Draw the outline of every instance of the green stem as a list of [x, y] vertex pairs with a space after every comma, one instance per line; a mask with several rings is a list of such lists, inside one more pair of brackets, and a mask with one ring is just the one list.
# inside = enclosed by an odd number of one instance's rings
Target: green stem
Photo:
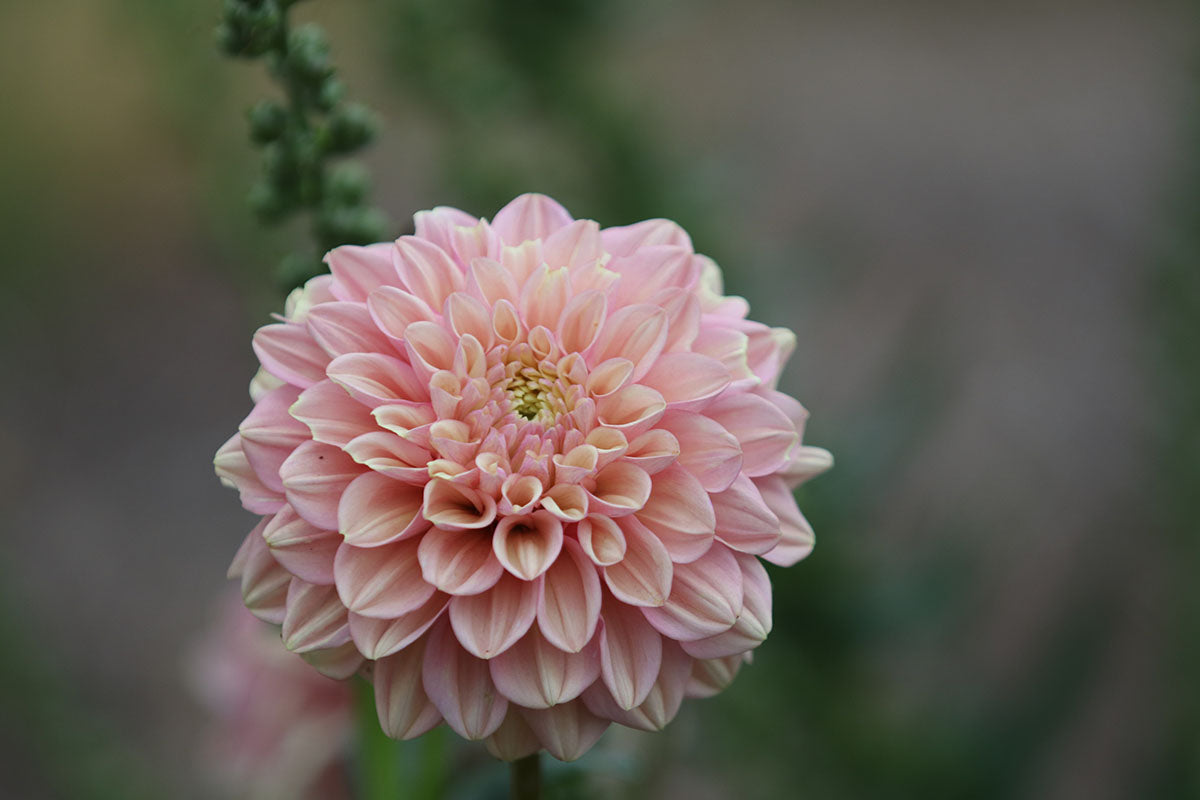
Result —
[[355, 679], [357, 753], [358, 776], [362, 800], [396, 800], [402, 796], [401, 761], [396, 750], [397, 743], [387, 737], [381, 729], [376, 711], [372, 684], [363, 679]]
[[529, 756], [516, 760], [510, 764], [510, 800], [539, 800], [541, 793], [540, 753], [535, 753]]

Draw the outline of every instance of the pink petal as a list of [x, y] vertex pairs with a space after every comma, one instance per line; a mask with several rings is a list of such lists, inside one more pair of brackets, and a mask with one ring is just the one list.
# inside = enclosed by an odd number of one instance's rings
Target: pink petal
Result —
[[529, 708], [546, 708], [570, 701], [577, 697], [600, 676], [598, 644], [577, 653], [568, 653], [558, 649], [544, 639], [535, 625], [521, 640], [490, 661], [491, 676], [496, 686], [512, 703]]
[[414, 216], [415, 236], [428, 240], [448, 252], [452, 249], [453, 233], [457, 227], [471, 227], [479, 224], [480, 219], [458, 209], [446, 206], [438, 206], [431, 210], [419, 211]]
[[487, 258], [477, 258], [472, 260], [468, 271], [467, 292], [493, 307], [502, 299], [511, 303], [516, 300], [519, 294], [519, 288], [512, 274], [497, 261]]
[[538, 598], [537, 617], [538, 624], [545, 638], [558, 649], [573, 653], [582, 650], [592, 638], [599, 619], [601, 600], [600, 582], [595, 569], [574, 541], [569, 539], [564, 542], [563, 553], [545, 573]]
[[405, 345], [411, 363], [416, 367], [420, 367], [428, 376], [439, 370], [448, 370], [453, 368], [457, 343], [453, 335], [440, 323], [423, 321], [410, 324], [405, 335]]
[[608, 728], [609, 722], [591, 713], [581, 700], [559, 705], [549, 709], [533, 710], [521, 709], [520, 713], [548, 752], [560, 761], [574, 761], [588, 751], [599, 739]]
[[703, 407], [730, 384], [731, 378], [727, 369], [718, 361], [696, 353], [667, 353], [658, 357], [653, 366], [641, 379], [642, 383], [658, 390], [670, 408], [685, 410], [695, 410]]
[[410, 440], [385, 431], [376, 431], [358, 436], [342, 447], [343, 452], [356, 462], [397, 481], [423, 486], [429, 478], [428, 464], [432, 456], [427, 449]]
[[248, 610], [262, 621], [280, 625], [285, 618], [288, 589], [293, 577], [271, 555], [262, 535], [268, 520], [263, 520], [248, 536], [239, 555], [242, 560], [240, 573], [243, 602]]
[[586, 351], [596, 339], [604, 322], [607, 311], [606, 295], [592, 289], [573, 296], [562, 310], [556, 325], [557, 339], [564, 352], [570, 353]]
[[573, 222], [570, 214], [556, 201], [544, 195], [531, 193], [519, 196], [510, 202], [496, 214], [491, 223], [492, 228], [506, 244], [517, 245], [529, 240], [542, 239]]
[[634, 367], [633, 362], [625, 358], [612, 358], [598, 364], [590, 371], [585, 386], [588, 396], [598, 399], [610, 395], [624, 386], [631, 377]]
[[377, 426], [368, 409], [349, 395], [346, 390], [328, 378], [304, 390], [289, 410], [292, 417], [306, 425], [315, 441], [341, 447], [359, 435], [376, 430]]
[[714, 659], [698, 659], [694, 662], [691, 676], [686, 689], [686, 697], [703, 698], [711, 697], [721, 692], [731, 684], [745, 660], [743, 654]]
[[593, 512], [615, 517], [630, 514], [642, 508], [647, 503], [652, 487], [651, 478], [644, 470], [626, 461], [617, 461], [608, 465], [596, 475], [593, 488], [589, 493], [589, 509]]
[[331, 302], [313, 308], [306, 319], [310, 335], [331, 359], [347, 353], [359, 353], [387, 351], [391, 349], [390, 342], [374, 323], [365, 304], [358, 302]]
[[781, 527], [781, 537], [777, 546], [763, 555], [766, 560], [783, 567], [791, 566], [809, 555], [813, 549], [815, 538], [811, 527], [798, 508], [795, 499], [784, 478], [777, 476], [770, 476], [754, 480], [766, 504], [779, 519]]
[[541, 748], [541, 743], [516, 708], [510, 708], [502, 724], [485, 742], [488, 750], [494, 757], [507, 762], [515, 761], [538, 752]]
[[621, 275], [617, 291], [618, 300], [623, 303], [645, 302], [663, 288], [691, 288], [699, 277], [699, 267], [695, 262], [690, 247], [663, 245], [644, 246], [627, 256], [616, 256], [605, 266]]
[[430, 631], [423, 664], [423, 683], [426, 693], [452, 729], [462, 737], [474, 740], [485, 738], [497, 730], [503, 721], [509, 706], [507, 699], [496, 689], [491, 679], [488, 663], [473, 656], [460, 646], [447, 620], [442, 619]]
[[598, 398], [596, 405], [597, 417], [602, 425], [622, 431], [627, 438], [634, 437], [650, 427], [661, 417], [667, 406], [666, 402], [660, 393], [649, 387], [637, 384], [625, 386], [606, 396]]
[[692, 243], [687, 233], [677, 223], [664, 219], [651, 219], [625, 226], [607, 228], [601, 231], [602, 242], [605, 250], [617, 256], [628, 256], [643, 246], [666, 245], [682, 246], [691, 249]]
[[684, 651], [697, 658], [708, 659], [739, 655], [755, 648], [764, 641], [772, 628], [771, 589], [767, 573], [757, 558], [746, 554], [737, 554], [736, 557], [742, 570], [743, 584], [743, 605], [736, 623], [727, 631], [712, 637], [682, 644]]
[[244, 452], [240, 434], [234, 434], [218, 451], [214, 458], [214, 469], [223, 484], [237, 489], [243, 506], [248, 510], [258, 514], [274, 514], [284, 505], [285, 500], [281, 493], [269, 489], [259, 478], [251, 466]]
[[564, 521], [571, 522], [576, 522], [584, 517], [588, 511], [589, 500], [587, 492], [581, 486], [561, 483], [554, 486], [541, 500], [542, 506], [553, 515]]
[[286, 385], [266, 393], [239, 427], [243, 451], [251, 467], [265, 486], [276, 492], [283, 492], [283, 486], [279, 474], [280, 466], [295, 448], [309, 438], [307, 427], [289, 415], [288, 409], [298, 396], [298, 390], [294, 387]]
[[760, 382], [751, 370], [747, 361], [748, 347], [748, 338], [743, 332], [730, 328], [714, 326], [707, 326], [701, 328], [691, 346], [692, 351], [711, 357], [721, 362], [730, 373], [736, 385], [744, 385], [746, 389], [756, 385]]
[[290, 651], [300, 653], [339, 646], [350, 640], [346, 607], [340, 601], [335, 587], [313, 585], [297, 578], [292, 580], [287, 596], [286, 612], [282, 625], [282, 637], [285, 647]]
[[776, 472], [787, 462], [790, 451], [798, 444], [799, 438], [791, 421], [771, 402], [759, 395], [731, 393], [716, 399], [706, 407], [705, 414], [719, 423], [738, 439], [743, 452], [743, 471], [751, 478]]
[[280, 472], [288, 501], [303, 518], [317, 527], [329, 530], [338, 530], [338, 506], [342, 493], [353, 479], [363, 473], [363, 469], [339, 448], [309, 440], [298, 447], [282, 465]]
[[285, 506], [263, 530], [263, 536], [274, 558], [293, 575], [313, 584], [328, 585], [334, 583], [333, 562], [342, 538], [338, 533], [313, 526], [301, 517], [289, 506]]
[[348, 354], [339, 357], [329, 364], [328, 377], [341, 386], [360, 402], [372, 408], [392, 401], [427, 401], [429, 397], [428, 384], [418, 377], [412, 367], [398, 358], [376, 353], [368, 354]]
[[491, 310], [479, 300], [464, 292], [456, 292], [448, 296], [445, 305], [445, 316], [455, 334], [459, 336], [471, 335], [486, 349], [491, 347], [493, 339]]
[[691, 675], [693, 659], [681, 650], [676, 643], [663, 641], [662, 667], [644, 701], [636, 707], [628, 710], [622, 710], [595, 686], [584, 694], [583, 699], [591, 711], [599, 716], [639, 730], [652, 731], [662, 730], [678, 713]]
[[728, 488], [741, 471], [742, 453], [737, 439], [722, 426], [705, 415], [679, 411], [670, 411], [658, 422], [658, 428], [671, 432], [678, 439], [679, 453], [678, 463], [699, 480], [704, 489], [710, 492], [718, 492]]
[[638, 519], [661, 536], [669, 536], [673, 538], [695, 537], [697, 544], [710, 540], [715, 531], [716, 523], [715, 514], [708, 494], [698, 480], [690, 472], [675, 464], [652, 476], [653, 486], [649, 499], [643, 508], [637, 512]]
[[733, 626], [742, 607], [742, 572], [732, 552], [725, 545], [715, 544], [702, 557], [691, 563], [675, 565], [670, 593], [665, 604], [659, 607], [643, 608], [642, 612], [650, 624], [664, 636], [679, 641], [692, 641], [721, 633]]
[[594, 263], [603, 256], [599, 225], [592, 220], [577, 220], [555, 231], [545, 238], [543, 245], [545, 262], [552, 267], [564, 266], [574, 268]]
[[349, 626], [352, 639], [358, 650], [366, 657], [373, 660], [382, 658], [406, 648], [424, 634], [444, 612], [449, 602], [449, 596], [441, 592], [435, 592], [421, 607], [394, 619], [378, 619], [349, 612]]
[[637, 380], [648, 371], [664, 346], [667, 334], [667, 314], [660, 307], [648, 304], [638, 304], [623, 307], [611, 315], [606, 321], [588, 356], [589, 364], [598, 364], [610, 358], [626, 358], [634, 363], [633, 379]]
[[559, 555], [563, 545], [563, 524], [547, 511], [538, 511], [527, 515], [507, 516], [500, 520], [493, 534], [493, 549], [498, 559], [508, 572], [521, 580], [532, 581], [546, 571]]
[[467, 651], [480, 658], [488, 659], [504, 652], [528, 631], [536, 616], [538, 588], [536, 583], [521, 580], [510, 575], [503, 575], [491, 589], [480, 594], [455, 596], [450, 602], [449, 617], [456, 636]]
[[401, 289], [391, 286], [384, 286], [373, 291], [367, 301], [368, 311], [374, 323], [392, 342], [398, 344], [404, 340], [408, 326], [416, 322], [436, 320], [439, 316], [425, 301]]
[[624, 461], [636, 465], [650, 475], [656, 474], [677, 461], [681, 452], [680, 442], [670, 431], [657, 427], [643, 433], [630, 442], [624, 456]]
[[478, 529], [490, 526], [496, 515], [496, 504], [494, 498], [454, 482], [442, 479], [429, 480], [425, 487], [423, 513], [426, 519], [439, 528], [452, 529]]
[[691, 291], [678, 288], [670, 288], [659, 291], [650, 299], [664, 308], [668, 315], [668, 335], [664, 347], [664, 352], [697, 352], [693, 345], [699, 334], [702, 320], [702, 314], [698, 297]]
[[626, 542], [624, 534], [616, 522], [607, 516], [588, 516], [578, 523], [577, 532], [578, 541], [584, 553], [598, 566], [610, 566], [622, 560], [626, 552]]
[[445, 530], [435, 527], [422, 537], [418, 553], [424, 579], [444, 592], [456, 595], [478, 594], [491, 588], [505, 573], [503, 567], [496, 558], [492, 547], [490, 534], [472, 530]]
[[334, 573], [339, 596], [349, 610], [359, 615], [384, 619], [393, 619], [420, 608], [434, 593], [434, 587], [422, 580], [418, 554], [419, 540], [411, 538], [378, 547], [360, 548], [344, 542], [337, 552], [334, 564]]
[[313, 339], [304, 324], [288, 323], [278, 323], [264, 326], [258, 329], [253, 338], [253, 349], [263, 366], [272, 374], [298, 387], [306, 388], [324, 379], [326, 366], [329, 362], [329, 356]]
[[375, 288], [396, 283], [397, 278], [392, 259], [393, 243], [387, 242], [365, 246], [344, 245], [327, 252], [324, 260], [329, 266], [332, 276], [331, 291], [338, 300], [364, 302]]
[[736, 551], [761, 555], [773, 549], [780, 541], [781, 524], [779, 518], [773, 513], [753, 482], [743, 474], [738, 477], [729, 488], [724, 491], [710, 495], [716, 514], [717, 537]]
[[405, 740], [417, 737], [436, 726], [441, 720], [441, 715], [427, 696], [423, 686], [422, 676], [424, 665], [425, 643], [421, 642], [380, 660], [374, 664], [372, 677], [377, 715], [384, 732], [391, 738]]
[[621, 709], [633, 708], [644, 701], [656, 680], [662, 664], [663, 645], [661, 636], [649, 625], [640, 613], [617, 602], [605, 601], [600, 639], [601, 678], [613, 702]]
[[347, 542], [357, 547], [374, 547], [413, 537], [428, 529], [428, 523], [420, 514], [423, 498], [422, 488], [399, 482], [373, 472], [367, 472], [354, 479], [343, 492], [338, 508], [338, 527]]
[[441, 308], [447, 295], [464, 287], [463, 272], [443, 249], [429, 241], [413, 236], [404, 236], [397, 240], [393, 255], [395, 268], [403, 285], [413, 294], [433, 308]]
[[619, 522], [625, 543], [624, 557], [617, 563], [604, 567], [604, 578], [609, 589], [620, 601], [637, 606], [656, 606], [664, 604], [671, 588], [673, 571], [670, 555], [658, 537], [638, 521], [637, 517], [622, 517]]
[[568, 301], [570, 289], [569, 276], [566, 268], [549, 269], [544, 263], [535, 270], [522, 287], [518, 306], [525, 324], [531, 328], [538, 326], [550, 328], [556, 325]]

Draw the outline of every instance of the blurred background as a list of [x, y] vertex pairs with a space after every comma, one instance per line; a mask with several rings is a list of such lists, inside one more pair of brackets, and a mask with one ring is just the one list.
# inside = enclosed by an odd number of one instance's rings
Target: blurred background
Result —
[[[395, 235], [407, 232], [412, 211], [448, 203], [488, 217], [519, 191], [543, 191], [607, 226], [658, 215], [678, 219], [726, 270], [728, 291], [749, 297], [755, 319], [795, 329], [799, 344], [783, 384], [813, 412], [805, 440], [835, 452], [836, 469], [805, 487], [800, 501], [818, 533], [815, 554], [789, 571], [775, 569], [775, 631], [731, 689], [716, 699], [690, 702], [664, 735], [611, 731], [582, 762], [550, 769], [561, 796], [673, 798], [1200, 798], [1200, 549], [1193, 498], [1200, 488], [1200, 28], [1194, 3], [1061, 0], [1034, 2], [699, 0], [345, 0], [299, 4], [296, 17], [322, 23], [349, 93], [378, 112], [383, 129], [365, 158]], [[2, 0], [0, 12], [0, 509], [0, 798], [221, 798], [203, 754], [210, 718], [183, 668], [218, 608], [227, 564], [253, 519], [212, 476], [211, 456], [249, 409], [250, 335], [283, 301], [274, 265], [307, 234], [301, 226], [259, 229], [244, 204], [260, 162], [246, 140], [245, 108], [276, 91], [259, 65], [222, 59], [212, 45], [218, 2]], [[502, 796], [503, 773], [471, 746], [454, 756], [483, 778], [451, 785], [458, 798]]]

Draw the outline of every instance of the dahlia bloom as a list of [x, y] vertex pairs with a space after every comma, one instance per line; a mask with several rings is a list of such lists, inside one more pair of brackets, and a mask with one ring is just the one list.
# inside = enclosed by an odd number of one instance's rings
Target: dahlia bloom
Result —
[[832, 464], [828, 452], [800, 444], [807, 411], [774, 387], [795, 340], [791, 332], [748, 321], [746, 301], [723, 295], [719, 270], [675, 223], [657, 219], [603, 230], [541, 195], [523, 195], [488, 222], [447, 207], [416, 214], [414, 234], [391, 243], [336, 248], [326, 256], [330, 271], [293, 293], [280, 320], [257, 331], [253, 345], [263, 367], [250, 388], [256, 406], [216, 457], [217, 472], [261, 518], [230, 567], [252, 613], [281, 626], [284, 645], [332, 677], [371, 674], [381, 725], [391, 737], [413, 738], [443, 721], [466, 739], [485, 739], [494, 754], [512, 760], [543, 748], [559, 759], [576, 759], [613, 723], [659, 730], [675, 716], [684, 695], [705, 696], [721, 690], [771, 629], [771, 588], [760, 558], [787, 567], [810, 553], [814, 535], [793, 501], [792, 488]]

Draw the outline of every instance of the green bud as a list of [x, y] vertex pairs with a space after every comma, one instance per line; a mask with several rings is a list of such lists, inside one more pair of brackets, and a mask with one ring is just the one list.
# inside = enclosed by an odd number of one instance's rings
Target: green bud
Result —
[[373, 137], [376, 131], [375, 117], [366, 107], [358, 104], [351, 104], [334, 112], [329, 118], [325, 132], [325, 147], [329, 153], [349, 153], [367, 144]]
[[263, 100], [254, 105], [248, 113], [251, 140], [258, 144], [264, 144], [278, 140], [285, 131], [288, 120], [288, 113], [279, 103], [269, 100]]
[[317, 259], [309, 255], [302, 255], [293, 253], [285, 256], [280, 262], [276, 270], [276, 279], [281, 288], [287, 291], [302, 285], [310, 278], [324, 271], [322, 263]]
[[254, 185], [250, 191], [247, 199], [251, 210], [258, 219], [266, 224], [275, 224], [286, 218], [294, 209], [293, 203], [282, 193], [268, 183], [261, 182]]
[[291, 31], [288, 40], [288, 49], [284, 67], [297, 79], [314, 87], [332, 73], [329, 57], [329, 46], [321, 29], [311, 23]]
[[253, 58], [261, 56], [270, 51], [278, 41], [282, 30], [283, 17], [275, 0], [263, 0], [259, 3], [252, 4], [243, 0], [226, 0], [223, 11], [223, 20], [217, 31], [218, 46], [226, 53], [236, 57]]
[[364, 245], [386, 239], [387, 220], [378, 210], [358, 207], [346, 207], [328, 206], [320, 210], [316, 220], [316, 230], [318, 238], [322, 245], [328, 249], [345, 244], [353, 244]]
[[317, 107], [326, 112], [332, 111], [344, 98], [346, 91], [344, 84], [331, 75], [322, 83], [315, 99]]
[[326, 180], [326, 199], [332, 204], [348, 206], [357, 205], [365, 198], [370, 186], [369, 178], [365, 169], [359, 163], [342, 163], [333, 168]]

